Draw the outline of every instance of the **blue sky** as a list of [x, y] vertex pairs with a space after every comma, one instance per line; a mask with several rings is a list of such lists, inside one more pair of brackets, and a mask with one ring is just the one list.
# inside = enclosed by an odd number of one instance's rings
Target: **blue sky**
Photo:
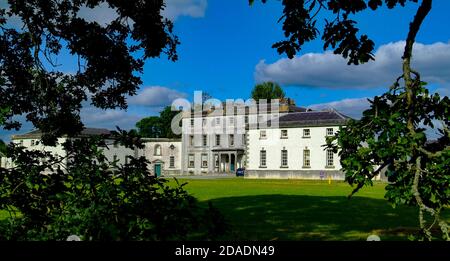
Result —
[[[281, 56], [270, 46], [276, 41], [282, 39], [281, 25], [277, 21], [281, 13], [281, 4], [277, 1], [269, 1], [267, 5], [257, 4], [250, 7], [245, 0], [233, 0], [229, 1], [209, 0], [203, 18], [180, 17], [176, 22], [176, 31], [182, 42], [178, 49], [180, 60], [174, 63], [161, 59], [149, 60], [145, 67], [144, 86], [163, 86], [183, 92], [191, 96], [194, 90], [204, 90], [219, 99], [234, 98], [248, 98], [255, 81], [255, 67], [259, 61], [264, 59], [268, 63], [272, 63], [285, 56]], [[380, 45], [400, 41], [406, 38], [408, 25], [418, 5], [411, 2], [407, 7], [392, 10], [384, 9], [378, 12], [367, 12], [368, 15], [360, 15], [359, 22], [362, 32], [366, 32], [375, 41], [377, 49]], [[294, 97], [299, 105], [306, 105], [329, 102], [349, 98], [370, 97], [379, 94], [385, 90], [385, 86], [366, 88], [358, 88], [358, 86], [348, 86], [348, 88], [331, 89], [324, 86], [305, 87], [299, 84], [288, 84], [284, 86], [288, 96]], [[438, 42], [448, 43], [450, 36], [448, 12], [450, 5], [450, 1], [438, 0], [434, 2], [433, 9], [422, 28], [417, 38], [418, 43], [431, 44]], [[305, 45], [302, 51], [299, 55], [310, 52], [319, 53], [323, 52], [322, 43], [320, 39]]]
[[[274, 42], [284, 39], [280, 24], [276, 24], [282, 9], [280, 1], [270, 0], [264, 5], [257, 1], [253, 6], [249, 6], [247, 0], [168, 0], [168, 16], [175, 21], [175, 31], [182, 43], [178, 48], [179, 59], [176, 63], [169, 61], [164, 57], [147, 61], [142, 75], [143, 83], [139, 97], [131, 98], [128, 111], [103, 111], [92, 108], [85, 108], [82, 114], [87, 126], [113, 128], [115, 124], [127, 128], [133, 127], [135, 122], [143, 117], [156, 114], [164, 105], [169, 105], [171, 100], [177, 97], [185, 97], [192, 100], [194, 90], [204, 90], [219, 100], [242, 98], [247, 100], [255, 83], [265, 80], [278, 81], [286, 91], [287, 96], [294, 98], [299, 106], [310, 106], [317, 109], [333, 107], [356, 118], [367, 105], [366, 98], [383, 93], [400, 71], [402, 42], [406, 37], [409, 24], [419, 4], [408, 3], [406, 7], [401, 7], [390, 10], [383, 8], [375, 12], [368, 11], [356, 17], [361, 31], [369, 35], [376, 45], [377, 59], [374, 63], [357, 68], [346, 66], [340, 57], [324, 52], [322, 40], [318, 39], [305, 45], [300, 53], [291, 61], [270, 47]], [[450, 8], [450, 0], [434, 0], [432, 11], [426, 19], [417, 38], [417, 58], [413, 63], [423, 74], [423, 78], [429, 81], [431, 89], [448, 95], [450, 87], [450, 19], [448, 15]], [[99, 10], [89, 15], [106, 17], [108, 12], [104, 10]], [[2, 132], [5, 140], [10, 133]], [[33, 128], [26, 124], [24, 131]]]

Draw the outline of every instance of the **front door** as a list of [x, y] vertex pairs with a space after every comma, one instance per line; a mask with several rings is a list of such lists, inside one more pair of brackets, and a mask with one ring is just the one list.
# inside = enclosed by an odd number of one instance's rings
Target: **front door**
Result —
[[154, 167], [154, 171], [155, 177], [157, 177], [161, 176], [161, 164], [155, 164]]
[[233, 154], [231, 154], [230, 165], [230, 172], [232, 172], [232, 174], [235, 170], [235, 155]]

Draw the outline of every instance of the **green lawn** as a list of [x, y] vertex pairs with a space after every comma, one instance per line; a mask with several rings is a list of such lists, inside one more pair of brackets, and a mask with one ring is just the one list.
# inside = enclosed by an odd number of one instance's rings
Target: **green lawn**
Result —
[[[275, 180], [254, 180], [235, 178], [236, 179], [180, 180], [188, 183], [185, 188], [206, 207], [208, 200], [226, 216], [231, 231], [223, 240], [366, 240], [368, 235], [377, 234], [384, 240], [407, 240], [407, 235], [415, 233], [418, 225], [416, 208], [402, 206], [395, 209], [383, 198], [385, 192], [383, 183], [378, 183], [373, 187], [365, 188], [351, 199], [346, 199], [352, 188], [344, 182], [333, 182], [330, 186], [327, 181]], [[450, 212], [447, 208], [445, 214], [446, 219], [450, 222]], [[8, 214], [4, 211], [0, 211], [0, 220]]]
[[[384, 199], [384, 184], [379, 183], [372, 187], [364, 189], [351, 199], [346, 198], [352, 188], [345, 182], [333, 182], [330, 186], [327, 181], [273, 180], [253, 180], [237, 178], [235, 179], [198, 180], [181, 180], [188, 183], [185, 188], [205, 205], [208, 200], [221, 211], [231, 225], [232, 232], [224, 239], [237, 240], [365, 240], [370, 234], [377, 234], [384, 240], [407, 240], [407, 235], [415, 233], [418, 225], [416, 208], [402, 206], [395, 209]], [[450, 221], [450, 211], [446, 211], [446, 218]]]

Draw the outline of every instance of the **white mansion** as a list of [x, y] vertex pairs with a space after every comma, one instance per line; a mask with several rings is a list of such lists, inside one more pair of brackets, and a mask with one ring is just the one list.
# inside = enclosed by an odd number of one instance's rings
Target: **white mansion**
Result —
[[308, 111], [304, 112], [295, 112], [284, 115], [279, 118], [279, 124], [278, 128], [263, 127], [248, 130], [247, 165], [247, 176], [255, 178], [287, 178], [320, 179], [325, 177], [331, 177], [334, 179], [343, 179], [343, 175], [340, 171], [341, 167], [338, 155], [329, 150], [324, 148], [327, 136], [333, 136], [340, 126], [343, 126], [349, 118], [336, 111]]
[[[192, 111], [183, 113], [182, 122], [182, 140], [161, 138], [151, 139], [144, 139], [145, 148], [132, 151], [121, 146], [110, 145], [104, 152], [108, 159], [117, 160], [121, 163], [127, 163], [127, 155], [138, 156], [144, 156], [150, 161], [149, 172], [154, 176], [166, 175], [233, 175], [238, 168], [245, 168], [245, 176], [251, 178], [280, 178], [321, 179], [331, 177], [335, 179], [343, 179], [344, 175], [340, 170], [340, 165], [338, 155], [323, 147], [326, 137], [334, 134], [340, 127], [345, 125], [349, 118], [334, 110], [320, 111], [313, 111], [295, 106], [292, 100], [287, 99], [273, 107], [269, 108], [260, 104], [256, 107], [236, 103], [219, 109], [213, 106], [207, 110], [202, 110], [199, 114]], [[45, 147], [40, 144], [40, 131], [34, 131], [26, 134], [12, 136], [12, 142], [21, 144], [28, 149], [48, 150], [63, 156], [65, 152], [61, 146], [53, 147]], [[110, 133], [105, 129], [96, 129], [88, 128], [83, 131], [82, 136]], [[1, 167], [10, 167], [14, 164], [8, 159], [3, 157], [1, 161]], [[60, 144], [67, 138], [63, 137], [58, 140]]]

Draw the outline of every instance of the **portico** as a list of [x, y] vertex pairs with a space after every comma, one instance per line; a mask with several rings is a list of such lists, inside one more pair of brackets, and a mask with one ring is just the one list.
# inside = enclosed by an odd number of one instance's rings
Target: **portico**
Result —
[[222, 149], [214, 149], [212, 150], [214, 162], [214, 172], [223, 173], [234, 173], [237, 168], [241, 168], [243, 165], [244, 149], [228, 149], [224, 148]]

